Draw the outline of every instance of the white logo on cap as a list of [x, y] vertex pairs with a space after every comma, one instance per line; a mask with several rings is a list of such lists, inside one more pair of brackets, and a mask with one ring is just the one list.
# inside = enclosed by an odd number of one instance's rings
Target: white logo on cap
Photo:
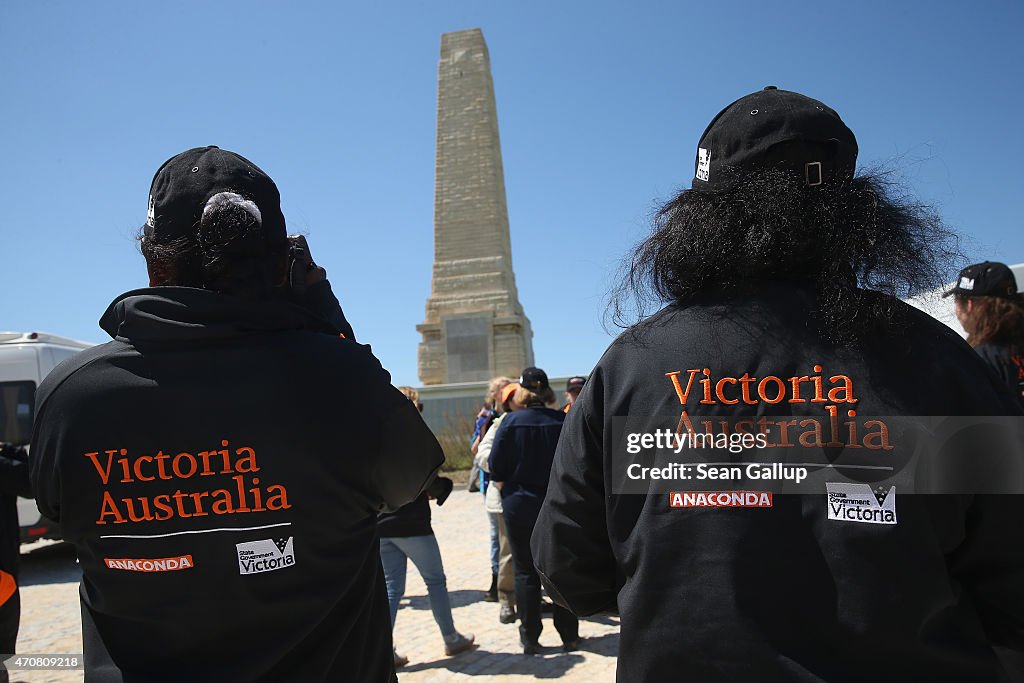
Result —
[[959, 288], [966, 290], [973, 290], [976, 281], [972, 278], [964, 277], [960, 278]]
[[149, 227], [155, 227], [155, 204], [152, 195], [150, 195], [148, 205], [147, 220], [146, 222]]
[[698, 148], [698, 164], [696, 172], [696, 178], [703, 181], [708, 182], [709, 180], [709, 175], [711, 156], [711, 150], [703, 148]]

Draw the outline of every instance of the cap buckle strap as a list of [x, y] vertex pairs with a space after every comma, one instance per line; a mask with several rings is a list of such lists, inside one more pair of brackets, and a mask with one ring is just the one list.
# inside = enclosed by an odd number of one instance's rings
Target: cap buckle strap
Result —
[[805, 178], [807, 186], [818, 186], [823, 184], [824, 175], [822, 168], [822, 163], [819, 161], [805, 163]]

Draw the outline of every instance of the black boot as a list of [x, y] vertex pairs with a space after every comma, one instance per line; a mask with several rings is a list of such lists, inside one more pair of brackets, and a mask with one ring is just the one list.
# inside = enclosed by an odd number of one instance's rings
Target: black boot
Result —
[[490, 602], [498, 602], [497, 583], [497, 574], [492, 574], [492, 581], [490, 587], [486, 593], [483, 601]]

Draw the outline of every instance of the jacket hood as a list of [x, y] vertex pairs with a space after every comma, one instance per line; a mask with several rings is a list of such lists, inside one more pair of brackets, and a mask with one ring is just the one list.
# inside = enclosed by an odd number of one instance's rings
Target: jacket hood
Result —
[[187, 287], [162, 286], [129, 291], [115, 299], [100, 318], [99, 326], [113, 338], [120, 341], [176, 341], [222, 339], [253, 333], [303, 329], [322, 332], [331, 332], [330, 328], [312, 314], [292, 304], [277, 300], [251, 301], [212, 291]]

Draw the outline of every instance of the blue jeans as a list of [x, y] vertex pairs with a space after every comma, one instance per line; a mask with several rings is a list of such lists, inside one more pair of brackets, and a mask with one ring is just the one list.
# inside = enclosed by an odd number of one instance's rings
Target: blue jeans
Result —
[[490, 560], [492, 575], [498, 575], [500, 567], [500, 551], [499, 534], [497, 518], [499, 516], [491, 513], [486, 513], [489, 519], [490, 535]]
[[452, 636], [455, 630], [440, 552], [435, 536], [431, 535], [380, 539], [380, 557], [385, 576], [392, 626], [394, 626], [400, 601], [404, 594], [406, 585], [407, 559], [411, 559], [422, 577], [427, 588], [432, 614], [443, 636]]

